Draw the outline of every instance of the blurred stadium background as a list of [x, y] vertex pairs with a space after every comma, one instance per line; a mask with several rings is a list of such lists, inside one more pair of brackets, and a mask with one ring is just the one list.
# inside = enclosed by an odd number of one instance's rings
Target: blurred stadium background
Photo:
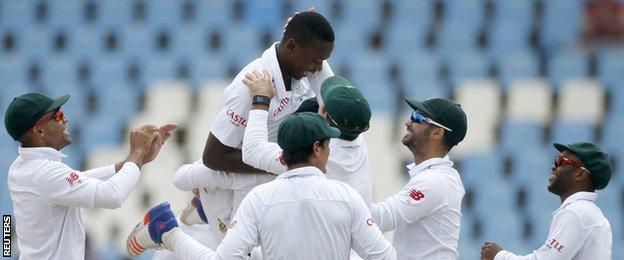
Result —
[[[295, 11], [302, 11], [311, 6], [330, 20], [336, 34], [335, 49], [329, 61], [335, 73], [347, 77], [364, 91], [374, 110], [371, 130], [366, 134], [373, 171], [376, 202], [396, 192], [407, 178], [404, 166], [410, 156], [400, 142], [408, 112], [402, 96], [422, 99], [433, 96], [450, 97], [461, 103], [468, 115], [469, 127], [466, 139], [453, 153], [452, 159], [457, 162], [466, 189], [459, 249], [461, 259], [477, 259], [483, 240], [498, 241], [504, 248], [525, 254], [539, 247], [546, 238], [552, 212], [559, 206], [559, 199], [546, 190], [549, 168], [555, 154], [551, 142], [591, 141], [599, 144], [613, 154], [616, 171], [609, 186], [599, 193], [598, 203], [612, 225], [614, 259], [624, 259], [624, 178], [621, 165], [624, 142], [624, 51], [617, 37], [604, 41], [587, 32], [592, 20], [591, 2], [578, 0], [353, 0], [344, 1], [246, 0], [56, 0], [1, 0], [0, 5], [0, 111], [3, 115], [12, 98], [29, 91], [38, 91], [52, 95], [70, 93], [72, 97], [64, 109], [70, 120], [74, 143], [62, 151], [70, 156], [66, 163], [79, 170], [112, 163], [125, 157], [127, 150], [127, 130], [143, 123], [180, 122], [182, 126], [154, 163], [145, 167], [138, 187], [119, 210], [84, 210], [88, 241], [87, 259], [116, 259], [126, 257], [124, 246], [126, 235], [148, 207], [168, 199], [179, 212], [186, 204], [191, 195], [177, 190], [170, 181], [177, 167], [200, 157], [211, 121], [217, 111], [222, 90], [238, 71], [272, 43], [280, 39], [285, 19]], [[0, 134], [0, 199], [2, 212], [12, 212], [12, 207], [6, 184], [6, 172], [16, 155], [16, 146], [4, 129]]]

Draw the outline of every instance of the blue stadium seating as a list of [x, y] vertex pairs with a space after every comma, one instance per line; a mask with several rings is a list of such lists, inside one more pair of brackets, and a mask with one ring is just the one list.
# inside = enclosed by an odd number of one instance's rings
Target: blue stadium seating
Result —
[[199, 0], [197, 2], [199, 7], [198, 8], [199, 12], [196, 14], [200, 25], [210, 27], [220, 27], [227, 26], [231, 25], [234, 19], [231, 5], [235, 1], [219, 0], [213, 0], [209, 1]]
[[188, 58], [192, 58], [195, 56], [202, 55], [208, 51], [209, 43], [209, 31], [204, 27], [192, 24], [182, 26], [177, 29], [175, 37], [172, 37], [173, 44], [173, 51], [174, 55], [183, 57]]
[[112, 0], [108, 1], [99, 1], [97, 2], [99, 9], [97, 17], [98, 21], [97, 26], [103, 29], [116, 28], [120, 29], [125, 27], [132, 23], [132, 14], [131, 1], [119, 0]]
[[522, 153], [527, 152], [543, 145], [543, 127], [537, 122], [514, 122], [506, 121], [501, 125], [500, 138], [500, 142], [499, 144], [500, 148], [507, 152], [517, 151]]
[[169, 55], [153, 55], [148, 58], [145, 64], [145, 81], [148, 87], [154, 83], [160, 81], [164, 81], [176, 78], [176, 70], [177, 60], [173, 56]]
[[372, 54], [370, 55], [362, 55], [354, 59], [352, 63], [352, 75], [351, 79], [352, 83], [359, 87], [367, 98], [371, 106], [371, 109], [377, 111], [390, 111], [394, 106], [397, 97], [396, 92], [392, 87], [391, 83], [388, 76], [388, 68], [387, 59]]
[[481, 0], [467, 0], [461, 1], [445, 0], [444, 2], [447, 9], [445, 20], [446, 21], [452, 24], [462, 24], [466, 26], [466, 28], [477, 28], [481, 23], [484, 16], [484, 2]]
[[[68, 27], [67, 37], [68, 39], [68, 48], [71, 55], [77, 58], [83, 58], [87, 59], [96, 58], [104, 50], [105, 44], [104, 42], [106, 34], [111, 32], [115, 32], [115, 30], [97, 30], [91, 26], [74, 25]], [[119, 37], [122, 37], [117, 30], [118, 44], [121, 44]]]
[[458, 54], [458, 55], [452, 58], [446, 59], [447, 64], [449, 68], [450, 78], [451, 82], [456, 86], [461, 80], [466, 79], [480, 79], [488, 77], [488, 72], [490, 64], [486, 56], [482, 55], [478, 52], [474, 51], [467, 51]]
[[439, 32], [437, 40], [437, 50], [444, 59], [451, 59], [468, 52], [474, 52], [476, 49], [478, 26], [470, 27], [470, 23], [464, 23], [457, 21], [459, 22], [445, 24]]
[[360, 28], [360, 29], [373, 28], [379, 25], [380, 19], [381, 5], [382, 1], [368, 0], [350, 0], [344, 2], [344, 15], [342, 23], [343, 25], [348, 24]]
[[624, 82], [624, 73], [623, 75], [624, 67], [624, 50], [618, 49], [605, 48], [605, 49], [599, 52], [597, 65], [598, 67], [598, 74], [599, 78], [606, 87], [615, 92], [624, 92], [623, 88], [621, 88], [621, 82]]
[[3, 55], [0, 61], [0, 79], [8, 83], [3, 83], [3, 85], [22, 85], [26, 83], [27, 73], [26, 67], [27, 63], [21, 56], [15, 55]]
[[60, 26], [64, 27], [82, 23], [83, 22], [82, 15], [82, 10], [84, 1], [59, 0], [59, 1], [49, 2], [49, 20], [48, 25], [55, 26]]
[[199, 85], [204, 83], [208, 81], [212, 81], [220, 79], [225, 78], [227, 73], [226, 60], [223, 56], [203, 55], [205, 56], [199, 56], [194, 59], [189, 61], [191, 65], [191, 82], [194, 87], [199, 87]]
[[504, 157], [501, 152], [491, 152], [493, 153], [467, 155], [462, 161], [460, 172], [463, 182], [467, 185], [472, 185], [479, 184], [484, 180], [502, 181], [502, 178]]
[[562, 46], [568, 46], [579, 40], [580, 34], [582, 11], [582, 1], [578, 0], [550, 0], [548, 1], [542, 1], [544, 6], [543, 23], [540, 27], [543, 47], [550, 51], [554, 51]]
[[52, 52], [52, 42], [51, 31], [41, 26], [28, 27], [28, 28], [21, 32], [21, 38], [22, 42], [19, 50], [21, 55], [24, 57], [34, 59], [40, 59], [44, 57], [49, 56]]
[[0, 23], [4, 26], [9, 26], [15, 28], [25, 28], [35, 23], [33, 18], [34, 12], [32, 11], [33, 3], [36, 1], [28, 0], [22, 1], [3, 1], [2, 4], [3, 5], [0, 11]]
[[556, 142], [564, 143], [568, 143], [582, 141], [593, 142], [595, 138], [594, 137], [594, 127], [590, 124], [586, 123], [574, 122], [569, 122], [558, 120], [553, 124], [552, 133], [552, 139]]
[[132, 25], [124, 27], [120, 34], [120, 49], [123, 55], [127, 57], [131, 57], [137, 59], [143, 59], [147, 57], [155, 48], [155, 29], [142, 25]]
[[336, 35], [340, 35], [340, 37], [336, 37], [334, 44], [334, 48], [332, 52], [332, 56], [336, 55], [347, 56], [353, 57], [367, 50], [368, 36], [371, 33], [372, 29], [361, 29], [356, 26], [348, 24], [343, 26], [337, 26], [333, 28]]
[[391, 27], [384, 31], [386, 39], [383, 47], [383, 51], [388, 54], [394, 56], [400, 56], [408, 54], [408, 56], [412, 52], [420, 52], [419, 50], [423, 49], [425, 45], [425, 41], [426, 31], [415, 26], [413, 27], [397, 27]]
[[561, 84], [565, 83], [565, 79], [566, 80], [573, 78], [582, 78], [587, 76], [588, 68], [589, 64], [588, 57], [579, 51], [572, 51], [560, 53], [551, 59], [548, 64], [548, 70], [550, 81], [551, 86], [557, 89], [561, 87]]
[[223, 43], [221, 51], [227, 57], [236, 59], [239, 64], [246, 65], [241, 63], [251, 61], [250, 56], [259, 56], [264, 49], [260, 46], [260, 33], [251, 26], [231, 26], [231, 31], [237, 33], [227, 33], [223, 35]]
[[520, 48], [520, 50], [512, 50], [508, 51], [503, 55], [499, 57], [497, 61], [499, 76], [503, 87], [508, 87], [510, 82], [518, 79], [537, 78], [539, 75], [539, 70], [537, 58], [532, 52], [524, 51], [525, 49]]
[[[506, 56], [510, 52], [528, 52], [530, 48], [529, 43], [529, 39], [530, 27], [518, 27], [518, 24], [512, 22], [503, 17], [503, 19], [494, 23], [489, 34], [488, 53], [493, 57], [501, 58]], [[511, 31], [516, 33], [508, 33]]]
[[244, 1], [245, 5], [243, 11], [243, 15], [244, 23], [251, 25], [257, 28], [278, 28], [282, 26], [286, 18], [287, 17], [283, 17], [282, 10], [283, 5], [281, 1], [261, 0], [247, 0], [249, 1]]
[[175, 27], [179, 26], [182, 20], [182, 5], [183, 1], [156, 0], [145, 1], [147, 12], [147, 21], [149, 25], [156, 28], [165, 27]]
[[402, 28], [405, 29], [414, 29], [421, 32], [425, 32], [432, 23], [433, 17], [433, 9], [432, 7], [433, 1], [421, 1], [403, 0], [394, 1], [394, 14], [392, 18], [392, 25], [390, 29]]

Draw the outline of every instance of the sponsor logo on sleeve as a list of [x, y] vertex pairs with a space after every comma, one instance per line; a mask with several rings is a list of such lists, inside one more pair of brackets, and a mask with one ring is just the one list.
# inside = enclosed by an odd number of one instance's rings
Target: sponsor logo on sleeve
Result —
[[372, 226], [376, 223], [375, 222], [372, 218], [369, 218], [366, 220], [366, 224], [369, 226]]
[[556, 251], [560, 253], [563, 251], [564, 247], [564, 245], [560, 243], [562, 242], [555, 240], [557, 239], [551, 238], [545, 245], [550, 249], [556, 250]]
[[247, 119], [244, 117], [236, 113], [232, 110], [231, 109], [227, 109], [226, 113], [230, 120], [230, 123], [234, 125], [235, 126], [239, 126], [241, 125], [246, 127], [246, 125]]
[[409, 195], [413, 200], [418, 201], [419, 201], [425, 198], [425, 194], [420, 191], [419, 191], [415, 189], [411, 189], [409, 193]]
[[71, 172], [66, 178], [67, 182], [69, 183], [70, 187], [73, 187], [75, 183], [80, 183], [79, 176], [76, 172]]

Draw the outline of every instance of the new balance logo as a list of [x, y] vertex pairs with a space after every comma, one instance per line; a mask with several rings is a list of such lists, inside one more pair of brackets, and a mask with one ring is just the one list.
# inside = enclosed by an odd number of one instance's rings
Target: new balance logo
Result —
[[409, 196], [416, 201], [420, 201], [421, 199], [425, 198], [425, 194], [420, 191], [413, 189], [411, 189], [409, 193]]

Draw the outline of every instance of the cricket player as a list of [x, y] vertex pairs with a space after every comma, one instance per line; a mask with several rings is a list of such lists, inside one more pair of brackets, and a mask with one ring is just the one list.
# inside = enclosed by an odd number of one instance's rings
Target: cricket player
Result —
[[70, 99], [69, 94], [53, 99], [40, 93], [29, 93], [16, 97], [10, 104], [5, 115], [5, 125], [9, 134], [14, 140], [19, 141], [18, 156], [9, 169], [8, 178], [8, 185], [13, 205], [21, 259], [85, 259], [85, 232], [81, 216], [80, 208], [118, 208], [129, 195], [139, 180], [141, 166], [155, 159], [160, 149], [177, 125], [173, 124], [164, 125], [160, 129], [154, 126], [146, 125], [134, 130], [130, 134], [130, 151], [126, 159], [112, 165], [82, 172], [71, 168], [62, 162], [62, 158], [66, 157], [60, 150], [73, 142], [67, 128], [68, 119], [60, 108]]
[[277, 176], [275, 180], [255, 187], [244, 199], [230, 225], [226, 237], [216, 251], [204, 247], [177, 228], [177, 222], [167, 202], [151, 209], [131, 233], [129, 238], [136, 247], [153, 248], [161, 244], [173, 251], [179, 259], [238, 259], [246, 257], [254, 246], [262, 246], [263, 259], [348, 259], [350, 247], [367, 259], [396, 259], [396, 251], [383, 236], [376, 225], [360, 195], [348, 185], [325, 177], [326, 165], [330, 153], [329, 140], [340, 136], [340, 130], [329, 126], [321, 116], [315, 113], [303, 112], [288, 117], [279, 127], [278, 142], [283, 151], [282, 158], [289, 170]]
[[[249, 110], [253, 102], [261, 102], [270, 104], [268, 120], [269, 138], [272, 142], [276, 141], [278, 127], [281, 121], [298, 109], [305, 100], [316, 96], [321, 104], [320, 93], [320, 86], [322, 82], [334, 74], [326, 61], [333, 49], [334, 33], [330, 24], [323, 16], [315, 12], [307, 11], [298, 14], [292, 17], [287, 24], [281, 41], [274, 44], [263, 53], [261, 57], [253, 61], [241, 70], [229, 86], [224, 91], [220, 110], [212, 125], [203, 155], [203, 164], [211, 170], [206, 171], [199, 165], [192, 166], [198, 168], [192, 172], [206, 172], [219, 174], [231, 177], [241, 174], [266, 173], [266, 172], [243, 163], [241, 150], [244, 131], [247, 125]], [[214, 190], [204, 189], [212, 184], [206, 183], [193, 183], [192, 186], [199, 189], [203, 204], [210, 205], [211, 201], [207, 201], [208, 191], [215, 197], [228, 197], [227, 192], [231, 192], [233, 203], [228, 216], [218, 215], [208, 207], [204, 208], [209, 224], [214, 225], [218, 224], [219, 220], [230, 219], [235, 213], [242, 199], [252, 188], [261, 183], [271, 180], [272, 176], [268, 178], [258, 178], [257, 182], [244, 186], [238, 186], [233, 189]], [[246, 74], [251, 72], [265, 70], [269, 72], [276, 95], [270, 100], [252, 100], [243, 81]], [[213, 197], [212, 202], [219, 199]], [[224, 213], [221, 209], [216, 213]], [[201, 178], [192, 178], [193, 181]]]
[[393, 243], [399, 259], [457, 259], [458, 255], [457, 247], [459, 235], [461, 212], [461, 202], [465, 192], [463, 185], [457, 170], [453, 168], [453, 164], [447, 153], [465, 137], [467, 126], [466, 116], [460, 105], [450, 100], [442, 98], [432, 98], [419, 102], [406, 97], [406, 101], [413, 110], [409, 120], [405, 124], [407, 132], [401, 142], [409, 149], [415, 162], [407, 166], [410, 178], [406, 185], [396, 194], [379, 203], [372, 203], [371, 208], [371, 214], [383, 232], [394, 230]]
[[612, 259], [612, 231], [608, 221], [594, 202], [597, 197], [596, 190], [604, 189], [608, 184], [612, 175], [612, 167], [609, 155], [605, 153], [596, 145], [584, 142], [563, 145], [555, 142], [554, 146], [560, 153], [555, 159], [548, 179], [549, 183], [548, 188], [550, 192], [559, 196], [562, 204], [553, 214], [547, 239], [540, 248], [525, 256], [520, 256], [502, 249], [498, 244], [486, 241], [481, 250], [481, 258], [489, 260], [519, 259], [597, 259]]

